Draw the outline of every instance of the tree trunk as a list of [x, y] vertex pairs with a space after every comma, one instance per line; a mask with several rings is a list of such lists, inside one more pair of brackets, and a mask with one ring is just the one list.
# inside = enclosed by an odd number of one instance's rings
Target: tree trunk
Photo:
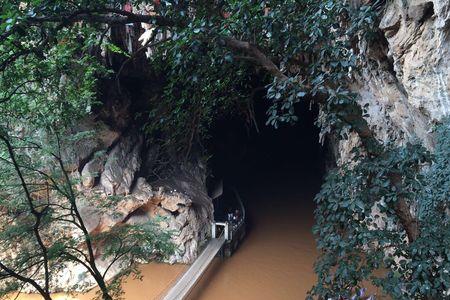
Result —
[[41, 294], [44, 299], [47, 300], [52, 300], [51, 296], [49, 295], [51, 294], [46, 293], [45, 294]]
[[417, 219], [413, 217], [410, 211], [409, 205], [405, 199], [399, 199], [396, 205], [395, 210], [396, 213], [399, 218], [400, 222], [402, 225], [407, 234], [409, 242], [413, 242], [414, 241], [418, 238], [419, 234], [419, 224]]
[[108, 288], [107, 287], [103, 279], [104, 278], [101, 278], [96, 280], [98, 284], [102, 294], [102, 299], [105, 300], [113, 300], [113, 299], [109, 294]]

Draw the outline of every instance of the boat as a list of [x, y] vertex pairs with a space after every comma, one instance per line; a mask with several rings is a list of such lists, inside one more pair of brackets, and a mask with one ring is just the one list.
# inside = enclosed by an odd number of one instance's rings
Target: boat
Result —
[[[217, 237], [223, 234], [226, 236], [224, 245], [220, 253], [222, 257], [230, 258], [238, 248], [240, 244], [243, 240], [246, 234], [246, 212], [245, 207], [238, 191], [235, 187], [224, 185], [223, 181], [219, 181], [214, 187], [214, 188], [210, 193], [210, 197], [212, 198], [214, 206], [214, 216], [213, 233], [212, 231], [213, 238]], [[218, 227], [215, 225], [222, 225]]]

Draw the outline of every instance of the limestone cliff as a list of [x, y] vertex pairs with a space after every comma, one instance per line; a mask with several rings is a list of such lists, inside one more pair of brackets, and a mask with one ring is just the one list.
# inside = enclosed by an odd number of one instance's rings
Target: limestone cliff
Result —
[[[210, 233], [210, 224], [212, 220], [213, 208], [206, 191], [206, 170], [201, 160], [184, 161], [175, 168], [168, 171], [164, 179], [148, 180], [153, 171], [152, 167], [158, 157], [155, 153], [157, 146], [149, 145], [140, 131], [131, 129], [123, 131], [113, 129], [107, 125], [97, 116], [93, 116], [79, 122], [72, 128], [71, 134], [82, 132], [92, 132], [85, 138], [81, 138], [73, 147], [67, 147], [63, 158], [68, 162], [67, 167], [73, 177], [78, 178], [80, 183], [76, 188], [80, 193], [77, 199], [80, 212], [89, 232], [95, 234], [107, 231], [114, 226], [125, 224], [143, 224], [149, 221], [154, 221], [162, 228], [171, 232], [176, 249], [175, 254], [170, 257], [168, 262], [190, 263], [195, 259], [202, 244]], [[85, 269], [72, 266], [59, 277], [55, 286], [65, 288], [77, 286], [77, 290], [83, 290], [96, 284], [87, 274]], [[103, 260], [101, 245], [97, 245], [94, 250], [98, 254], [96, 262], [99, 270], [105, 270], [110, 262]], [[114, 265], [108, 274], [108, 279], [120, 272], [120, 265]], [[105, 198], [115, 195], [113, 205], [101, 206]]]
[[[450, 113], [450, 87], [449, 83], [450, 75], [449, 55], [450, 45], [450, 3], [446, 0], [394, 0], [386, 2], [379, 27], [382, 34], [378, 39], [370, 43], [360, 43], [359, 48], [365, 61], [360, 77], [356, 79], [352, 87], [360, 95], [359, 101], [362, 106], [366, 105], [368, 112], [367, 120], [376, 133], [377, 138], [383, 141], [393, 140], [400, 144], [415, 139], [421, 140], [427, 148], [432, 149], [434, 144], [432, 130], [434, 124]], [[351, 136], [348, 141], [341, 143], [340, 148], [341, 157], [345, 160], [349, 149], [358, 142], [356, 136]]]
[[[207, 196], [205, 182], [206, 171], [201, 162], [186, 162], [175, 172], [171, 173], [170, 180], [162, 180], [156, 181], [151, 185], [145, 177], [153, 170], [148, 169], [152, 154], [148, 146], [144, 147], [144, 139], [140, 134], [134, 133], [113, 132], [100, 121], [94, 122], [84, 121], [84, 127], [94, 126], [88, 129], [96, 131], [92, 138], [80, 140], [80, 149], [91, 149], [90, 153], [75, 150], [75, 155], [85, 154], [86, 157], [79, 157], [80, 164], [74, 174], [81, 177], [81, 186], [78, 188], [86, 194], [94, 193], [103, 197], [114, 195], [122, 198], [111, 211], [99, 213], [89, 203], [85, 203], [85, 215], [91, 231], [102, 231], [119, 223], [137, 223], [152, 219], [159, 215], [165, 218], [160, 225], [174, 232], [174, 241], [178, 247], [178, 251], [171, 261], [190, 263], [197, 255], [198, 245], [202, 242], [209, 231], [209, 225], [212, 215], [212, 203]], [[106, 136], [111, 137], [106, 143], [100, 138]], [[119, 212], [120, 216], [114, 216]]]
[[[121, 85], [117, 85], [115, 81], [102, 83], [100, 87], [104, 108], [91, 119], [86, 120], [73, 130], [95, 130], [95, 137], [69, 151], [68, 155], [73, 174], [81, 178], [80, 190], [87, 194], [92, 193], [105, 197], [109, 195], [119, 195], [123, 199], [108, 211], [97, 210], [88, 203], [80, 203], [91, 232], [100, 232], [120, 223], [140, 223], [161, 216], [165, 218], [159, 225], [175, 232], [174, 241], [178, 247], [178, 253], [171, 258], [172, 262], [190, 262], [196, 257], [200, 245], [208, 234], [213, 208], [205, 187], [206, 168], [200, 159], [181, 164], [163, 179], [149, 182], [154, 166], [158, 164], [158, 148], [145, 139], [135, 121], [141, 104], [153, 97], [158, 87], [140, 86], [138, 81], [133, 81], [133, 86], [127, 87], [127, 79], [139, 77], [145, 78], [147, 85], [155, 80], [145, 68], [146, 61], [144, 56], [132, 64], [124, 64], [125, 68], [121, 69]], [[394, 141], [400, 144], [417, 139], [430, 149], [434, 147], [433, 125], [450, 113], [450, 68], [449, 64], [450, 2], [446, 0], [392, 0], [385, 3], [381, 17], [378, 36], [373, 42], [360, 41], [358, 47], [364, 62], [358, 77], [354, 78], [352, 88], [359, 96], [358, 100], [361, 106], [367, 108], [368, 113], [365, 117], [380, 141]], [[348, 161], [351, 149], [359, 143], [357, 134], [349, 136], [349, 140], [338, 142], [338, 164]], [[125, 63], [119, 57], [111, 54], [105, 57], [114, 68]], [[117, 35], [116, 43], [122, 41], [124, 33], [118, 30], [111, 33], [112, 38]], [[137, 41], [137, 34], [129, 47], [131, 52]], [[352, 1], [356, 5], [362, 1]]]

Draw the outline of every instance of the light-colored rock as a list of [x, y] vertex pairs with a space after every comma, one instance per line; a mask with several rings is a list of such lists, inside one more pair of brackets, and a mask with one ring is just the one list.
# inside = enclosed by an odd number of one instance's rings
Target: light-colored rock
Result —
[[86, 163], [81, 173], [81, 181], [84, 188], [93, 188], [95, 184], [96, 178], [98, 178], [103, 171], [106, 160], [106, 154], [102, 153]]
[[[430, 150], [434, 148], [433, 125], [450, 114], [450, 37], [450, 0], [393, 0], [386, 2], [385, 7], [379, 27], [384, 34], [385, 39], [381, 38], [369, 44], [360, 41], [360, 54], [366, 61], [351, 88], [359, 94], [359, 104], [367, 109], [366, 120], [380, 142], [394, 142], [399, 145], [418, 140]], [[380, 207], [385, 206], [384, 199], [377, 199], [372, 208], [371, 215], [377, 227], [371, 229], [388, 228], [397, 228], [397, 221], [388, 218]], [[351, 161], [351, 149], [360, 146], [359, 137], [353, 134], [349, 138], [338, 143], [338, 163], [342, 165]], [[386, 248], [385, 255], [392, 255], [394, 249]], [[413, 215], [416, 210], [412, 201], [410, 210]], [[398, 260], [402, 258], [397, 255], [394, 259]]]
[[359, 137], [355, 132], [352, 132], [348, 134], [348, 138], [346, 140], [342, 140], [338, 142], [337, 149], [339, 156], [337, 159], [336, 164], [339, 166], [346, 164], [352, 164], [354, 163], [353, 159], [355, 155], [352, 151], [355, 147], [360, 147], [361, 143]]
[[[177, 246], [177, 251], [169, 260], [170, 263], [178, 262], [183, 263], [190, 263], [197, 257], [199, 245], [203, 243], [209, 234], [212, 217], [212, 205], [206, 207], [198, 206], [193, 206], [194, 200], [185, 194], [180, 192], [161, 187], [156, 191], [152, 191], [152, 196], [148, 200], [146, 204], [142, 206], [137, 210], [127, 219], [127, 223], [132, 224], [144, 223], [150, 221], [155, 221], [163, 228], [173, 232], [173, 241]], [[131, 195], [135, 198], [135, 189]]]
[[72, 127], [68, 133], [72, 135], [79, 134], [83, 134], [83, 136], [75, 141], [70, 143], [70, 145], [63, 145], [62, 157], [65, 163], [66, 169], [72, 173], [85, 164], [89, 158], [93, 156], [95, 152], [108, 149], [119, 137], [119, 133], [108, 128], [108, 126], [102, 122], [97, 120], [93, 117], [88, 117]]
[[450, 4], [448, 0], [394, 0], [386, 3], [386, 7], [379, 27], [385, 33], [386, 41], [379, 41], [370, 45], [360, 45], [362, 52], [367, 58], [367, 64], [362, 68], [361, 77], [357, 78], [352, 89], [359, 93], [361, 106], [368, 104], [368, 115], [367, 120], [374, 130], [378, 139], [382, 141], [393, 140], [400, 144], [419, 138], [429, 149], [433, 148], [434, 142], [431, 132], [434, 123], [438, 122], [445, 116], [450, 114], [450, 45], [449, 32]]
[[89, 232], [100, 232], [99, 228], [101, 227], [101, 219], [100, 212], [92, 205], [89, 202], [81, 200], [77, 202], [78, 209], [81, 215], [86, 228]]
[[141, 177], [137, 179], [136, 184], [132, 192], [133, 197], [141, 201], [147, 201], [153, 197], [154, 195], [152, 188], [145, 178]]
[[102, 174], [100, 178], [100, 182], [105, 192], [109, 195], [122, 195], [129, 194], [134, 181], [136, 172], [140, 169], [142, 160], [141, 158], [142, 138], [135, 135], [130, 135], [128, 136], [122, 137], [109, 154]]
[[168, 195], [167, 194], [161, 202], [161, 206], [165, 209], [174, 212], [178, 210], [180, 206], [184, 206], [189, 205], [193, 202], [192, 201], [183, 197], [179, 194], [172, 193]]
[[[93, 202], [80, 202], [81, 212], [90, 232], [97, 233], [106, 231], [119, 224], [143, 224], [150, 221], [156, 222], [160, 227], [173, 232], [173, 241], [177, 247], [177, 251], [168, 261], [173, 262], [190, 263], [196, 258], [200, 245], [204, 243], [210, 232], [210, 224], [212, 220], [213, 212], [212, 202], [208, 198], [204, 182], [206, 170], [202, 164], [195, 164], [183, 165], [171, 175], [169, 181], [159, 182], [157, 190], [153, 187], [143, 178], [133, 179], [133, 186], [127, 186], [129, 192], [118, 201], [114, 201], [111, 205], [101, 207]], [[108, 193], [104, 186], [105, 181], [101, 181], [100, 186], [82, 191], [88, 200], [97, 198], [101, 201], [105, 201]], [[123, 153], [138, 153], [135, 149], [139, 142], [127, 142], [123, 144], [121, 140], [116, 146], [122, 150], [109, 153], [108, 160], [115, 155], [121, 158]], [[128, 168], [126, 162], [110, 167], [119, 175]], [[105, 174], [110, 174], [106, 165], [101, 179], [105, 180]], [[120, 181], [122, 177], [116, 175], [115, 180]]]

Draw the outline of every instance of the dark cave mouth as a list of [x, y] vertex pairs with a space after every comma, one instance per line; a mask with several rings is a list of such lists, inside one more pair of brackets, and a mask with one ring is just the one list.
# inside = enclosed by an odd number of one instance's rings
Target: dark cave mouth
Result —
[[231, 185], [241, 190], [246, 190], [260, 187], [264, 184], [289, 184], [308, 189], [318, 192], [326, 169], [326, 164], [332, 160], [327, 147], [319, 143], [319, 128], [314, 124], [318, 115], [318, 107], [312, 107], [306, 102], [296, 104], [296, 113], [300, 119], [294, 124], [284, 124], [276, 129], [269, 125], [265, 125], [268, 104], [266, 99], [262, 98], [255, 102], [255, 115], [259, 130], [248, 125], [242, 118], [236, 117], [219, 119], [213, 124], [208, 147], [211, 157], [209, 161], [210, 178], [209, 182], [217, 182], [217, 180], [223, 180], [224, 185]]
[[[222, 180], [225, 184], [234, 186], [240, 189], [246, 189], [261, 183], [291, 182], [297, 185], [308, 187], [312, 185], [320, 186], [326, 167], [333, 159], [327, 146], [319, 143], [319, 129], [315, 124], [318, 114], [318, 107], [310, 104], [307, 100], [296, 103], [295, 110], [299, 120], [294, 124], [282, 124], [276, 129], [270, 125], [266, 125], [267, 117], [266, 113], [270, 105], [263, 88], [253, 95], [252, 101], [256, 126], [251, 124], [240, 115], [225, 115], [216, 119], [209, 130], [209, 139], [199, 148], [207, 151], [210, 156], [208, 163], [209, 177], [207, 184]], [[102, 99], [106, 108], [100, 118], [113, 128], [129, 131], [135, 128], [140, 128], [148, 121], [142, 112], [148, 111], [148, 100], [151, 94], [161, 84], [155, 83], [150, 87], [145, 85], [146, 80], [135, 80], [126, 76], [121, 76], [120, 91], [116, 81], [112, 82], [108, 81], [104, 82]], [[159, 179], [151, 174], [143, 173], [142, 176], [148, 177], [152, 181]], [[258, 85], [259, 79], [251, 85]], [[105, 117], [106, 113], [109, 118], [113, 117], [112, 121]]]

